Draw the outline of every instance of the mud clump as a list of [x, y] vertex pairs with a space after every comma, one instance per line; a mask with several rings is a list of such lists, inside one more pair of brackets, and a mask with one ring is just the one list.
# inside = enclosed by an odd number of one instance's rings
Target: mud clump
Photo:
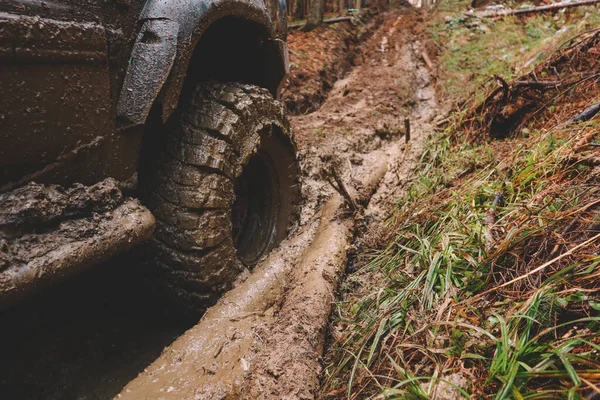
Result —
[[94, 212], [105, 212], [113, 209], [123, 202], [123, 196], [114, 179], [109, 178], [92, 186], [86, 186], [79, 184], [67, 189], [57, 185], [44, 185], [32, 182], [11, 192], [0, 195], [0, 235], [5, 234], [18, 228], [19, 231], [39, 229], [51, 225], [56, 224], [62, 220], [85, 216]]
[[32, 183], [0, 196], [0, 309], [8, 307], [27, 295], [94, 265], [132, 247], [148, 238], [154, 230], [155, 222], [149, 211], [136, 200], [124, 198], [115, 181], [109, 178], [92, 186], [76, 185], [68, 189], [55, 185], [44, 185]]

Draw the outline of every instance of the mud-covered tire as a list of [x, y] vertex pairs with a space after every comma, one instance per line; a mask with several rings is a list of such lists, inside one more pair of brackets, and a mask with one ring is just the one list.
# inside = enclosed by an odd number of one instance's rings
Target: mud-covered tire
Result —
[[300, 175], [295, 146], [287, 119], [282, 108], [266, 90], [252, 85], [238, 84], [200, 83], [187, 97], [166, 125], [166, 133], [152, 171], [146, 178], [147, 205], [157, 219], [157, 227], [151, 245], [161, 286], [188, 310], [201, 308], [212, 302], [231, 285], [244, 266], [254, 264], [285, 237], [298, 222], [301, 200], [299, 180]]

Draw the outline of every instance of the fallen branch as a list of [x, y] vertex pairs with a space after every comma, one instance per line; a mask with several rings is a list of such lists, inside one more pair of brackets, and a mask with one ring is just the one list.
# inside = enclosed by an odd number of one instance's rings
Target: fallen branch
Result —
[[580, 113], [571, 118], [568, 122], [568, 123], [572, 123], [583, 122], [588, 120], [592, 118], [599, 112], [600, 112], [600, 102], [590, 106]]
[[[347, 21], [352, 21], [354, 17], [335, 17], [337, 18], [326, 19], [328, 20], [323, 20], [322, 24], [332, 24]], [[288, 26], [288, 30], [298, 29], [304, 27], [306, 23], [304, 22], [300, 22], [302, 23], [298, 23], [290, 24]]]
[[426, 51], [424, 49], [421, 53], [421, 55], [425, 63], [430, 71], [432, 71], [434, 70], [434, 66]]
[[492, 18], [513, 15], [522, 15], [534, 13], [553, 11], [561, 9], [590, 5], [600, 3], [600, 0], [582, 0], [578, 1], [566, 1], [554, 4], [541, 6], [515, 10], [514, 9], [486, 11], [481, 13], [475, 13], [476, 16], [484, 18]]
[[550, 89], [558, 88], [562, 83], [558, 81], [518, 81], [514, 82], [514, 87], [530, 87], [532, 88], [545, 90]]
[[359, 206], [353, 198], [349, 193], [339, 175], [336, 168], [332, 165], [328, 173], [326, 171], [326, 178], [328, 182], [346, 201], [353, 212], [357, 212], [359, 210]]

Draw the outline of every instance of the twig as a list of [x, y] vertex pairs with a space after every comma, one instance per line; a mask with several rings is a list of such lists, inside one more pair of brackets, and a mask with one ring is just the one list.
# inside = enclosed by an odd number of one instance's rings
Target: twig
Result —
[[[323, 20], [322, 24], [330, 24], [347, 21], [352, 21], [354, 17], [335, 17], [337, 18], [326, 19], [328, 20]], [[288, 25], [288, 29], [290, 30], [297, 29], [301, 28], [305, 26], [305, 22], [301, 22], [303, 23], [296, 23]]]
[[600, 394], [600, 388], [595, 385], [591, 382], [582, 377], [579, 377], [580, 380], [593, 390], [596, 394]]
[[557, 88], [562, 85], [562, 82], [558, 81], [518, 81], [514, 82], [514, 87], [530, 87], [538, 89], [548, 89]]
[[332, 165], [327, 176], [327, 180], [330, 185], [344, 198], [353, 212], [357, 212], [359, 210], [359, 206], [352, 197], [347, 190], [337, 171], [337, 169]]
[[410, 140], [410, 133], [411, 135], [410, 128], [410, 120], [407, 118], [406, 117], [404, 121], [405, 131], [405, 143], [408, 143]]
[[558, 261], [570, 255], [575, 251], [590, 244], [596, 240], [600, 238], [600, 233], [572, 248], [566, 252], [556, 257], [536, 268], [520, 276], [502, 284], [493, 288], [487, 290], [474, 296], [466, 301], [471, 301], [480, 298], [485, 295], [497, 290], [522, 280], [544, 269]]
[[582, 122], [586, 121], [592, 118], [599, 112], [600, 112], [600, 102], [590, 106], [580, 113], [571, 118], [567, 123], [571, 123]]
[[421, 55], [423, 59], [429, 70], [433, 71], [434, 69], [434, 68], [433, 64], [426, 51], [424, 49], [421, 53]]
[[515, 10], [514, 9], [502, 10], [487, 11], [480, 13], [474, 14], [479, 17], [486, 18], [491, 18], [507, 16], [512, 15], [523, 15], [533, 13], [552, 11], [560, 9], [590, 5], [600, 3], [600, 0], [582, 0], [578, 1], [566, 1], [554, 4], [541, 6]]

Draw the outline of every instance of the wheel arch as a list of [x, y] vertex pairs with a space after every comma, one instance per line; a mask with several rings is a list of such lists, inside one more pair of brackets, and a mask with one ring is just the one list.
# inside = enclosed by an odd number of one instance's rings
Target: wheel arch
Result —
[[267, 88], [276, 98], [282, 82], [289, 70], [288, 50], [285, 41], [287, 27], [285, 8], [280, 5], [285, 1], [278, 1], [275, 18], [271, 18], [262, 1], [219, 0], [205, 2], [194, 0], [148, 0], [139, 18], [140, 29], [132, 50], [130, 59], [117, 104], [117, 122], [120, 129], [143, 124], [153, 109], [160, 113], [164, 122], [176, 108], [185, 88], [185, 83], [191, 80], [237, 80]]

